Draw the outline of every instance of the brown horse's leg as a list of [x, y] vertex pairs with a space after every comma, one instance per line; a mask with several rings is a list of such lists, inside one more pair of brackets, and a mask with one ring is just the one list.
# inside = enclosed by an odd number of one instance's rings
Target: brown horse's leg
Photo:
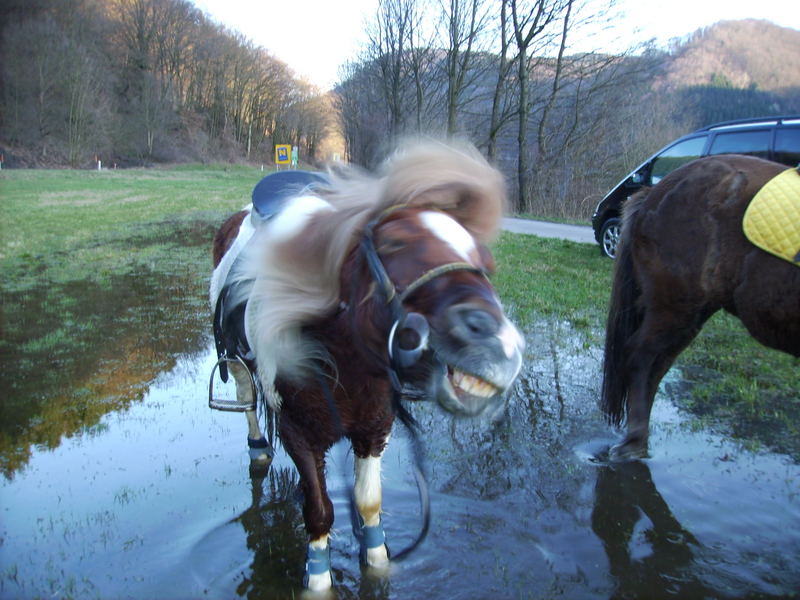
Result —
[[647, 454], [650, 416], [655, 395], [662, 379], [677, 357], [696, 336], [703, 324], [714, 311], [701, 308], [690, 314], [649, 311], [639, 329], [628, 345], [629, 356], [628, 361], [630, 375], [627, 400], [627, 432], [622, 442], [610, 449], [610, 459], [615, 460], [625, 460], [642, 457]]
[[299, 429], [295, 427], [288, 415], [282, 415], [280, 422], [280, 435], [285, 448], [298, 469], [303, 495], [303, 512], [305, 527], [309, 537], [305, 569], [304, 586], [309, 589], [319, 591], [329, 589], [332, 584], [330, 569], [330, 551], [328, 540], [334, 517], [333, 505], [327, 493], [324, 473], [325, 461], [325, 450], [313, 449]]

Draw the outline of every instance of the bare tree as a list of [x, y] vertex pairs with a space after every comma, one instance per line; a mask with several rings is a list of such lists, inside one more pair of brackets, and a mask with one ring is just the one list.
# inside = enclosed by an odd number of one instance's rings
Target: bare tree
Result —
[[518, 190], [517, 207], [520, 212], [525, 211], [529, 205], [529, 169], [528, 126], [530, 110], [529, 87], [530, 72], [529, 53], [535, 44], [551, 41], [552, 37], [547, 28], [572, 5], [573, 0], [534, 0], [526, 7], [523, 0], [509, 0], [513, 27], [512, 31], [518, 54], [518, 137], [518, 159], [517, 174]]
[[462, 98], [469, 82], [469, 73], [474, 70], [477, 64], [473, 59], [490, 21], [490, 13], [485, 2], [481, 0], [441, 0], [441, 6], [446, 33], [445, 73], [447, 94], [446, 99], [447, 121], [447, 133], [453, 135], [458, 129], [457, 118], [461, 108]]
[[404, 69], [408, 30], [415, 6], [414, 0], [379, 0], [375, 28], [370, 35], [370, 45], [381, 74], [381, 86], [388, 110], [389, 118], [389, 137], [395, 140], [403, 130], [404, 112], [404, 94], [406, 87], [406, 73]]
[[511, 103], [507, 100], [508, 78], [515, 62], [513, 57], [509, 59], [508, 16], [508, 0], [500, 0], [500, 22], [499, 27], [500, 47], [497, 64], [496, 82], [494, 88], [487, 139], [487, 154], [490, 162], [495, 163], [497, 159], [497, 139], [501, 129], [511, 116]]

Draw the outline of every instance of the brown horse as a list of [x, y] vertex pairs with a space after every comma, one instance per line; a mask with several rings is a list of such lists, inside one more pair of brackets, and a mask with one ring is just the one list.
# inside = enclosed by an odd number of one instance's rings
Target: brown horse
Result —
[[[380, 461], [398, 410], [403, 411], [400, 390], [415, 389], [455, 414], [475, 415], [499, 406], [521, 367], [522, 337], [508, 319], [487, 276], [495, 266], [486, 244], [497, 232], [505, 201], [503, 179], [473, 148], [428, 143], [395, 154], [378, 177], [349, 171], [329, 175], [284, 173], [266, 177], [254, 191], [254, 205], [228, 219], [214, 239], [212, 301], [225, 300], [216, 317], [223, 357], [239, 357], [254, 372], [271, 410], [278, 413], [278, 436], [299, 471], [304, 500], [303, 513], [308, 537], [305, 586], [317, 590], [331, 587], [329, 536], [334, 517], [324, 478], [326, 452], [340, 437], [349, 438], [355, 454], [354, 500], [362, 525], [362, 558], [369, 566], [387, 566], [388, 556], [381, 521]], [[249, 412], [251, 447], [264, 439], [253, 413]], [[246, 370], [231, 364], [238, 386], [248, 387]], [[279, 200], [264, 203], [264, 189]]]
[[660, 381], [678, 356], [691, 342], [711, 315], [722, 308], [740, 319], [755, 340], [798, 357], [800, 353], [800, 268], [753, 245], [743, 234], [742, 218], [753, 196], [786, 166], [751, 157], [731, 155], [699, 159], [676, 170], [651, 189], [643, 191], [626, 203], [621, 247], [617, 257], [607, 326], [601, 406], [610, 421], [618, 426], [627, 414], [627, 432], [621, 443], [610, 450], [612, 460], [646, 455], [651, 407]]

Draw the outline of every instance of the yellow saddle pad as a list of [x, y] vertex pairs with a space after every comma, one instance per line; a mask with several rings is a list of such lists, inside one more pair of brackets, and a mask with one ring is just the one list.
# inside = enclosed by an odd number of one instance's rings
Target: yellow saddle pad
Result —
[[751, 201], [744, 215], [743, 224], [744, 233], [753, 244], [770, 253], [800, 266], [800, 174], [797, 169], [791, 168], [781, 173], [766, 183]]

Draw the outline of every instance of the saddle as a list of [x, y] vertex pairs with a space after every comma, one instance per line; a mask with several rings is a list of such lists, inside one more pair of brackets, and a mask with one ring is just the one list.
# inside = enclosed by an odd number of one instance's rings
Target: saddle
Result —
[[[231, 282], [231, 273], [236, 271], [236, 264], [241, 258], [241, 250], [246, 246], [246, 242], [241, 244], [234, 244], [229, 251], [239, 252], [238, 256], [233, 257], [216, 301], [213, 320], [213, 330], [218, 359], [211, 376], [212, 382], [217, 368], [222, 382], [228, 382], [228, 362], [237, 362], [246, 366], [255, 359], [248, 342], [245, 327], [245, 314], [247, 303], [254, 280], [239, 280]], [[260, 180], [252, 192], [252, 209], [250, 215], [250, 223], [256, 231], [279, 213], [288, 201], [316, 187], [325, 186], [328, 182], [327, 177], [320, 173], [304, 171], [284, 171], [268, 175]], [[223, 410], [247, 410], [251, 408], [213, 399], [213, 382], [209, 387], [209, 403], [211, 407]]]
[[287, 200], [296, 197], [304, 192], [327, 184], [328, 180], [326, 176], [320, 173], [294, 170], [295, 171], [283, 171], [268, 175], [261, 179], [252, 192], [253, 213], [262, 221], [268, 220], [280, 211]]
[[756, 246], [795, 265], [800, 267], [800, 173], [795, 167], [784, 171], [766, 183], [751, 200], [743, 218], [743, 230], [748, 239]]

